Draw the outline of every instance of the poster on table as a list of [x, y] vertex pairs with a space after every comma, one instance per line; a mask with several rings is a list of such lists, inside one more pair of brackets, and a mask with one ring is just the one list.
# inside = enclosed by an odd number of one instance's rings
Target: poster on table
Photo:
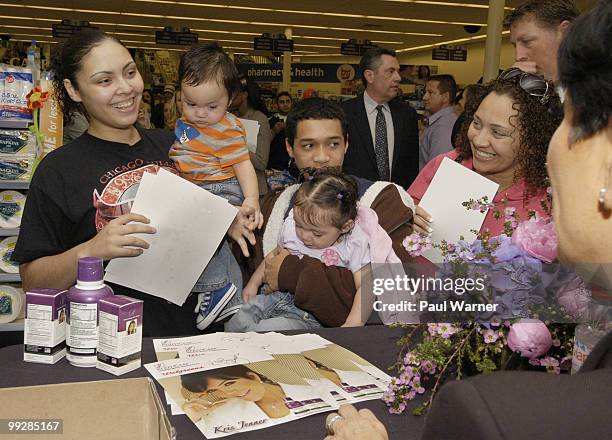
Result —
[[[338, 407], [334, 400], [321, 395], [304, 380], [262, 350], [242, 348], [238, 350], [219, 351], [205, 356], [182, 357], [146, 365], [147, 370], [155, 378], [198, 428], [206, 438], [217, 438], [240, 432], [261, 429], [287, 422], [313, 414], [332, 410]], [[186, 350], [183, 346], [178, 353], [186, 356]]]

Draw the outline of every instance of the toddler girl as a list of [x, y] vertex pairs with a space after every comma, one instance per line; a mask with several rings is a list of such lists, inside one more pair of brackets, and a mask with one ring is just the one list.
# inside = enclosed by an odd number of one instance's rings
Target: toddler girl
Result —
[[[322, 171], [309, 178], [300, 187], [296, 193], [294, 205], [284, 222], [279, 239], [278, 247], [287, 249], [291, 254], [301, 256], [306, 255], [321, 260], [325, 265], [345, 267], [353, 271], [355, 284], [357, 289], [351, 310], [343, 326], [363, 326], [370, 313], [362, 313], [362, 302], [361, 281], [363, 269], [367, 268], [371, 262], [384, 263], [400, 263], [399, 259], [392, 250], [391, 239], [379, 225], [377, 215], [372, 209], [357, 206], [357, 185], [353, 178], [333, 171]], [[246, 323], [249, 314], [253, 315], [253, 326], [247, 325], [244, 330], [279, 330], [279, 328], [266, 328], [266, 319], [279, 317], [278, 311], [269, 306], [269, 299], [256, 295], [263, 282], [264, 274], [264, 265], [262, 262], [243, 290], [243, 299], [247, 305], [243, 307], [233, 321], [243, 318]], [[366, 298], [363, 305], [363, 311], [371, 311], [371, 298]], [[265, 303], [269, 313], [261, 313], [258, 303]], [[286, 296], [278, 292], [282, 298], [286, 301]]]

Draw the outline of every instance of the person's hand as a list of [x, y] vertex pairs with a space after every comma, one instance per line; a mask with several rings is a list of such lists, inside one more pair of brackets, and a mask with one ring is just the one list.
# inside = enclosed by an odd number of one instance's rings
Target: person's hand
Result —
[[144, 250], [149, 248], [149, 244], [144, 240], [133, 235], [141, 233], [148, 234], [155, 234], [157, 230], [153, 227], [148, 225], [150, 221], [148, 218], [139, 214], [132, 213], [125, 214], [112, 220], [103, 228], [99, 231], [95, 237], [83, 244], [78, 256], [93, 256], [108, 260], [119, 257], [135, 257], [142, 254]]
[[424, 235], [430, 235], [433, 231], [431, 224], [433, 220], [430, 214], [421, 207], [417, 205], [416, 210], [414, 217], [414, 231]]
[[238, 209], [236, 216], [227, 232], [228, 236], [238, 243], [245, 257], [249, 257], [249, 254], [247, 241], [252, 245], [256, 244], [255, 236], [252, 231], [254, 230], [255, 226], [249, 217], [255, 213], [254, 208], [247, 206], [243, 206]]
[[513, 65], [512, 67], [514, 67], [518, 68], [523, 71], [529, 73], [537, 74], [537, 66], [535, 61], [516, 61]]
[[359, 317], [356, 318], [349, 315], [344, 323], [341, 327], [359, 327], [364, 326], [364, 324]]
[[345, 404], [339, 408], [338, 413], [342, 418], [338, 418], [329, 428], [333, 431], [323, 440], [388, 440], [388, 435], [384, 426], [369, 409], [356, 410], [355, 407], [349, 404]]
[[255, 298], [258, 292], [258, 286], [254, 283], [249, 282], [244, 287], [242, 291], [242, 297], [245, 304], [249, 303], [251, 299]]
[[254, 226], [258, 229], [262, 228], [263, 222], [263, 215], [260, 209], [259, 199], [258, 196], [246, 197], [243, 202], [242, 207], [249, 207], [254, 209], [254, 213], [248, 216]]
[[195, 399], [197, 400], [188, 401], [182, 404], [182, 408], [188, 417], [195, 423], [199, 422], [203, 418], [216, 409], [215, 406], [225, 403], [224, 400], [212, 403], [207, 401], [203, 399]]
[[285, 258], [289, 253], [286, 249], [282, 248], [277, 248], [266, 256], [264, 260], [265, 265], [264, 278], [264, 282], [268, 284], [268, 285], [272, 291], [278, 291], [278, 279], [280, 268]]

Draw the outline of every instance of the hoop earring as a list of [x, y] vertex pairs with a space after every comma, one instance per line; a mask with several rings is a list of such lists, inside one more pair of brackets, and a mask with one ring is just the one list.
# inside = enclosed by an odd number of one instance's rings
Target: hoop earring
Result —
[[606, 195], [608, 190], [607, 188], [601, 188], [599, 191], [599, 195], [598, 200], [599, 204], [603, 206], [605, 202]]

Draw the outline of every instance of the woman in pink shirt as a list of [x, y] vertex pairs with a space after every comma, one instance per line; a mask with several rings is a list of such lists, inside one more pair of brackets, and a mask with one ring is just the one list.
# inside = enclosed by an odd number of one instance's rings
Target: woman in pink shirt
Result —
[[[481, 232], [487, 231], [492, 235], [498, 235], [504, 232], [504, 211], [512, 207], [519, 221], [527, 220], [532, 210], [541, 216], [551, 216], [541, 204], [547, 200], [548, 180], [545, 163], [549, 141], [562, 119], [561, 103], [552, 83], [545, 81], [542, 77], [524, 72], [514, 67], [502, 73], [499, 78], [486, 86], [482, 95], [471, 108], [466, 108], [466, 118], [458, 137], [457, 148], [430, 161], [420, 173], [408, 190], [416, 205], [420, 202], [444, 157], [448, 157], [475, 171], [479, 174], [499, 184], [499, 189], [481, 227]], [[414, 224], [417, 231], [426, 234], [431, 233], [436, 224], [424, 209], [417, 206]]]

